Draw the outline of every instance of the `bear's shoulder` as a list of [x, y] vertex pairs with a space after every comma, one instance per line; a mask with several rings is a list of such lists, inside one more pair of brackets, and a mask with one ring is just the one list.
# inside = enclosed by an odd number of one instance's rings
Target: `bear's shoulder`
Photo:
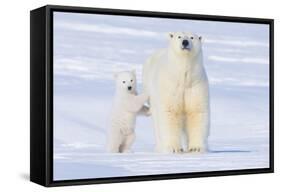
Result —
[[168, 55], [168, 50], [166, 49], [160, 49], [158, 50], [153, 53], [151, 58], [154, 59], [155, 58], [164, 57]]
[[[156, 63], [163, 61], [167, 61], [168, 57], [166, 56], [168, 56], [167, 51], [168, 53], [167, 49], [160, 49], [156, 51], [149, 57], [147, 63], [146, 61], [147, 65], [148, 65], [149, 65], [150, 68]], [[145, 66], [147, 67], [149, 67], [147, 66]]]

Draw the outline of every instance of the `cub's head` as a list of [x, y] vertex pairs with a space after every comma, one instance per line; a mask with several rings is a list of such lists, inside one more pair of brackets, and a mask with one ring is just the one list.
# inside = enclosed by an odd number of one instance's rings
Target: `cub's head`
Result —
[[132, 71], [125, 71], [117, 73], [114, 75], [116, 82], [116, 87], [117, 91], [125, 92], [134, 94], [136, 91], [136, 75], [134, 70]]
[[168, 35], [170, 45], [169, 45], [172, 51], [174, 51], [174, 53], [179, 54], [194, 56], [201, 52], [201, 45], [202, 37], [192, 33], [188, 32], [169, 32]]

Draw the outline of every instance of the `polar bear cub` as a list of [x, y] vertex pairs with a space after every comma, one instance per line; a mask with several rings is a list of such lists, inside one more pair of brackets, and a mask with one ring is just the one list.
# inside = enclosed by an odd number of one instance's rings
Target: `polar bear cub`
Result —
[[139, 113], [148, 114], [148, 108], [144, 104], [148, 99], [147, 94], [143, 94], [137, 95], [136, 88], [136, 78], [135, 71], [126, 71], [115, 74], [116, 86], [116, 92], [114, 98], [111, 117], [111, 127], [109, 132], [108, 145], [108, 151], [114, 153], [118, 153], [129, 152], [130, 148], [135, 140], [135, 133], [134, 128], [135, 130], [136, 117]]

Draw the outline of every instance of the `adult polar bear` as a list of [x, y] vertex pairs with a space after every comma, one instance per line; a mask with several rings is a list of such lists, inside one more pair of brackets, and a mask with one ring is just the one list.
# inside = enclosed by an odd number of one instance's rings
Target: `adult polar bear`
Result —
[[[208, 79], [203, 64], [201, 41], [201, 37], [191, 33], [181, 32], [168, 33], [169, 39], [169, 45], [167, 49], [160, 50], [152, 55], [145, 64], [143, 70], [143, 75], [144, 91], [150, 96], [149, 101], [154, 125], [156, 141], [156, 149], [158, 152], [177, 153], [184, 151], [186, 142], [188, 152], [202, 152], [207, 150], [207, 140], [209, 129], [210, 110], [209, 109], [209, 90]], [[183, 137], [187, 141], [183, 143]]]

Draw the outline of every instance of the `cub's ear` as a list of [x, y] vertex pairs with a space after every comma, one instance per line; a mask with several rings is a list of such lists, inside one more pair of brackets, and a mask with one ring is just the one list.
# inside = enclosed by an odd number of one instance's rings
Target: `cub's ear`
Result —
[[169, 32], [168, 35], [169, 38], [173, 38], [174, 37], [174, 33], [173, 32]]
[[202, 36], [199, 36], [199, 40], [202, 41]]

